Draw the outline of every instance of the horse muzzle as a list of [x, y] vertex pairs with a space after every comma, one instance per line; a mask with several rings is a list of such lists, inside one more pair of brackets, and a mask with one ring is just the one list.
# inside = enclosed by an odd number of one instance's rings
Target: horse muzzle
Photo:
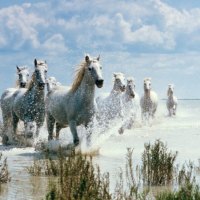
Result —
[[98, 88], [102, 88], [103, 86], [103, 84], [104, 80], [102, 79], [98, 79], [100, 80], [96, 80], [95, 84], [96, 84]]
[[135, 94], [133, 93], [129, 95], [133, 98], [135, 97]]
[[45, 85], [46, 84], [42, 82], [38, 84], [39, 89], [42, 90], [44, 89]]
[[124, 84], [121, 88], [121, 92], [124, 92], [126, 88]]
[[25, 82], [21, 82], [20, 85], [21, 88], [25, 88], [26, 87], [26, 83]]

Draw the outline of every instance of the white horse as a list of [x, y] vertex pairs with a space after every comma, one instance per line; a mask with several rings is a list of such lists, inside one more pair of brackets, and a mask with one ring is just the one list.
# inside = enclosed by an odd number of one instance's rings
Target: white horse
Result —
[[124, 129], [131, 129], [133, 126], [135, 119], [136, 121], [137, 114], [139, 107], [139, 96], [135, 91], [135, 83], [133, 78], [132, 77], [128, 77], [127, 79], [127, 83], [125, 91], [122, 96], [123, 109], [125, 114], [124, 117], [124, 122], [122, 126], [119, 130], [119, 132], [121, 135], [124, 131]]
[[155, 117], [155, 113], [157, 109], [158, 103], [158, 99], [157, 94], [153, 91], [151, 89], [151, 78], [145, 78], [144, 81], [144, 95], [141, 97], [140, 102], [141, 110], [142, 120], [146, 119], [147, 120], [148, 120]]
[[[40, 129], [44, 122], [45, 116], [45, 89], [47, 70], [47, 66], [46, 61], [42, 61], [34, 59], [35, 68], [34, 73], [33, 72], [32, 78], [27, 89], [21, 89], [16, 92], [13, 96], [12, 118], [14, 137], [16, 134], [18, 122], [20, 120], [24, 121], [25, 129], [29, 126], [29, 122], [30, 123], [34, 124], [35, 121], [37, 127], [36, 130], [36, 136], [38, 136]], [[27, 135], [27, 137], [31, 137], [33, 135]]]
[[[17, 87], [15, 88], [9, 88], [5, 90], [1, 96], [1, 106], [3, 122], [3, 133], [6, 133], [9, 126], [11, 126], [12, 112], [12, 99], [15, 92], [20, 88], [24, 88], [26, 87], [29, 80], [29, 70], [27, 67], [21, 66], [19, 67], [17, 66], [16, 65], [18, 78], [16, 82]], [[7, 139], [3, 137], [3, 140], [5, 139], [3, 142], [4, 143], [5, 141], [6, 144], [6, 140]]]
[[176, 96], [174, 96], [174, 86], [173, 84], [169, 84], [168, 87], [167, 94], [168, 98], [166, 103], [169, 114], [169, 116], [177, 115], [176, 114], [177, 106], [178, 105], [178, 101]]
[[97, 97], [96, 100], [98, 113], [98, 117], [101, 123], [107, 123], [107, 122], [116, 118], [122, 118], [123, 116], [123, 109], [122, 98], [122, 94], [125, 90], [125, 78], [123, 73], [114, 73], [114, 83], [113, 88], [108, 96], [107, 96], [103, 98], [101, 97]]
[[47, 86], [47, 91], [48, 93], [55, 89], [57, 89], [55, 88], [61, 86], [61, 83], [57, 81], [55, 77], [49, 77], [46, 82]]
[[53, 128], [56, 121], [56, 133], [57, 139], [59, 136], [59, 131], [64, 127], [69, 126], [73, 137], [74, 146], [79, 144], [79, 139], [76, 126], [83, 124], [87, 128], [89, 124], [92, 120], [95, 112], [94, 100], [95, 90], [95, 85], [100, 89], [103, 85], [103, 80], [101, 72], [102, 68], [99, 61], [101, 57], [93, 58], [86, 54], [84, 61], [80, 65], [77, 70], [75, 78], [70, 90], [64, 87], [59, 87], [54, 90], [48, 95], [47, 102], [47, 127], [49, 135], [48, 139], [50, 140], [53, 139]]

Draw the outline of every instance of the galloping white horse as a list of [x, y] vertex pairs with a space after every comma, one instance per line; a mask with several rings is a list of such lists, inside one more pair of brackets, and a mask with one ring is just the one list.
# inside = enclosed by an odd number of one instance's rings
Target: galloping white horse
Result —
[[[32, 78], [27, 89], [21, 89], [16, 92], [13, 96], [13, 104], [12, 113], [13, 121], [12, 119], [13, 125], [13, 131], [15, 136], [19, 119], [23, 121], [26, 129], [29, 123], [31, 123], [35, 122], [37, 127], [36, 130], [36, 136], [38, 136], [40, 129], [44, 122], [45, 114], [45, 89], [47, 70], [47, 66], [46, 61], [42, 61], [34, 59], [35, 68], [34, 73], [33, 72]], [[31, 135], [26, 135], [29, 136], [33, 136]]]
[[99, 97], [97, 97], [96, 100], [98, 113], [98, 117], [102, 124], [103, 123], [108, 122], [108, 120], [114, 119], [117, 117], [123, 117], [123, 111], [122, 98], [122, 94], [125, 90], [125, 78], [123, 73], [114, 73], [114, 83], [113, 88], [108, 96], [104, 97], [105, 98]]
[[125, 114], [124, 118], [124, 122], [122, 126], [119, 130], [119, 133], [122, 134], [126, 128], [131, 129], [133, 125], [136, 118], [137, 113], [139, 108], [139, 96], [135, 91], [135, 83], [133, 78], [132, 77], [128, 77], [127, 79], [127, 83], [125, 91], [123, 95], [122, 96], [123, 109]]
[[176, 115], [176, 113], [178, 102], [177, 97], [174, 96], [174, 86], [173, 84], [169, 84], [168, 87], [167, 94], [168, 98], [166, 103], [169, 114], [169, 116], [171, 116]]
[[157, 94], [153, 91], [151, 89], [151, 78], [145, 78], [144, 81], [144, 95], [141, 97], [140, 102], [141, 110], [142, 120], [146, 119], [149, 120], [150, 118], [154, 118], [156, 110], [157, 110], [158, 100]]
[[93, 58], [86, 54], [84, 61], [79, 65], [74, 81], [70, 90], [64, 87], [59, 87], [54, 90], [48, 95], [47, 102], [47, 126], [49, 135], [48, 139], [50, 140], [53, 139], [53, 130], [55, 122], [57, 126], [55, 131], [58, 139], [59, 131], [64, 127], [69, 126], [73, 137], [74, 146], [79, 144], [79, 139], [76, 126], [83, 124], [86, 128], [92, 120], [95, 112], [94, 100], [95, 90], [95, 85], [100, 89], [103, 85], [103, 80], [101, 72], [102, 68], [99, 61], [101, 57]]
[[[21, 88], [25, 88], [29, 79], [29, 69], [26, 67], [22, 66], [18, 67], [17, 65], [16, 69], [17, 68], [18, 79], [17, 80], [17, 88], [9, 88], [4, 91], [1, 97], [1, 106], [3, 122], [3, 131], [1, 132], [5, 133], [7, 132], [7, 128], [11, 125], [12, 111], [12, 99], [15, 92]], [[3, 143], [6, 142], [4, 139], [6, 140], [6, 138], [3, 137]]]

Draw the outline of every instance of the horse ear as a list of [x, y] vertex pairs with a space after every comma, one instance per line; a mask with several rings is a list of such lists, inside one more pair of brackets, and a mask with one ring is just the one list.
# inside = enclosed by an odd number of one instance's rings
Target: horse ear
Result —
[[117, 73], [113, 73], [113, 75], [116, 79], [117, 76]]
[[34, 62], [35, 68], [37, 65], [37, 59], [35, 59]]
[[97, 61], [101, 60], [100, 59], [100, 54], [97, 58]]
[[17, 71], [20, 72], [21, 71], [19, 67], [17, 66], [19, 65], [16, 65]]
[[47, 61], [45, 59], [45, 64], [47, 64]]
[[87, 63], [90, 62], [90, 56], [87, 54], [86, 53], [85, 60]]

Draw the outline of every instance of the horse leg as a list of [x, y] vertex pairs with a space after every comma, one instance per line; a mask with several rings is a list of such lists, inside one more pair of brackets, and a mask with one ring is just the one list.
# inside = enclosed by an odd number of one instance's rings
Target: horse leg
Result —
[[15, 141], [15, 137], [17, 136], [17, 128], [19, 120], [19, 119], [15, 113], [13, 111], [12, 116], [13, 130], [12, 140], [13, 138]]
[[47, 116], [47, 124], [48, 136], [48, 140], [52, 140], [53, 138], [53, 132], [55, 121], [55, 120], [52, 115], [48, 113]]
[[59, 134], [60, 130], [64, 127], [58, 123], [56, 123], [56, 137], [57, 141], [59, 138]]
[[8, 145], [8, 143], [9, 139], [7, 133], [8, 135], [8, 131], [9, 121], [7, 117], [3, 116], [3, 122], [2, 137], [2, 142], [4, 145]]
[[91, 143], [91, 137], [94, 124], [92, 123], [86, 123], [85, 126], [87, 133], [86, 137], [87, 145], [89, 146]]
[[77, 146], [79, 144], [79, 140], [76, 126], [76, 121], [70, 121], [69, 124], [70, 129], [73, 136], [73, 141], [75, 146]]

